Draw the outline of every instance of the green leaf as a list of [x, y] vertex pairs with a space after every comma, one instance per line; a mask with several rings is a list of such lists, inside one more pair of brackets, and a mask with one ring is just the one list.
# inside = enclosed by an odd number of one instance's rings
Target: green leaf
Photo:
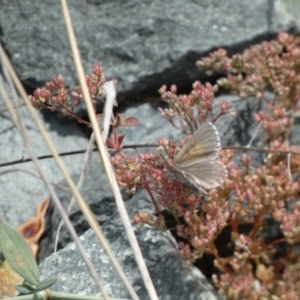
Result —
[[50, 287], [54, 284], [56, 283], [57, 279], [58, 278], [48, 278], [46, 279], [45, 279], [41, 281], [37, 284], [35, 288], [35, 292], [41, 291], [46, 289]]
[[22, 285], [24, 287], [33, 292], [35, 291], [35, 286], [26, 281], [24, 281]]
[[15, 289], [21, 293], [21, 294], [25, 295], [33, 293], [33, 291], [22, 285], [18, 285], [14, 287], [16, 288]]
[[14, 229], [7, 223], [0, 219], [0, 246], [2, 249], [3, 254], [5, 258], [10, 265], [12, 269], [30, 283], [30, 284], [35, 285], [39, 283], [39, 272], [37, 264], [29, 246], [22, 236]]

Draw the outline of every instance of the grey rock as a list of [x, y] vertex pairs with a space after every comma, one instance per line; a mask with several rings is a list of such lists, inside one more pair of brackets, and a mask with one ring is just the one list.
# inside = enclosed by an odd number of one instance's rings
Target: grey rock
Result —
[[[124, 113], [124, 118], [133, 117], [133, 116], [138, 118], [140, 122], [137, 126], [131, 127], [120, 127], [120, 133], [125, 135], [124, 144], [157, 144], [158, 138], [169, 138], [173, 140], [179, 140], [184, 136], [165, 119], [161, 115], [158, 110], [159, 105], [146, 103], [140, 105], [132, 106], [126, 109]], [[141, 152], [147, 151], [147, 147], [137, 151]], [[150, 149], [153, 151], [153, 148]]]
[[[135, 232], [151, 276], [160, 299], [221, 299], [216, 293], [205, 277], [194, 267], [183, 262], [179, 256], [177, 247], [175, 241], [169, 232], [163, 232], [145, 225], [134, 224]], [[53, 286], [53, 290], [63, 292], [82, 293], [90, 295], [99, 293], [82, 260], [74, 244], [75, 243], [71, 243], [63, 249], [48, 257], [40, 266], [42, 278], [51, 277], [58, 277], [57, 283]], [[110, 220], [104, 223], [102, 227], [103, 231], [120, 263], [140, 298], [141, 299], [149, 299], [143, 284], [134, 259], [121, 221], [117, 211], [110, 216]], [[80, 238], [87, 250], [87, 254], [91, 259], [101, 279], [106, 290], [110, 297], [129, 298], [128, 293], [111, 264], [106, 254], [98, 242], [93, 232], [89, 230]], [[148, 195], [144, 192], [139, 191], [131, 199], [126, 202], [126, 207], [131, 219], [139, 211], [154, 213], [152, 205], [149, 201]]]
[[[35, 213], [39, 205], [45, 198], [49, 198], [49, 194], [42, 180], [26, 173], [19, 171], [0, 175], [0, 218], [2, 218], [15, 227], [20, 225], [32, 217]], [[0, 115], [0, 143], [1, 163], [29, 158], [29, 153], [21, 137], [10, 116], [9, 112], [2, 112]], [[77, 123], [68, 121], [56, 120], [57, 123], [60, 128], [60, 134], [50, 129], [50, 125], [44, 122], [44, 125], [53, 143], [59, 152], [76, 150], [86, 148], [88, 142]], [[50, 154], [50, 152], [30, 115], [25, 106], [18, 108], [23, 124], [27, 131], [36, 155], [45, 155]], [[42, 166], [49, 178], [53, 183], [57, 183], [63, 179], [62, 175], [53, 159], [41, 160]], [[82, 167], [83, 155], [75, 155], [62, 158], [69, 172], [74, 173], [79, 173]], [[32, 162], [25, 163], [1, 168], [0, 172], [5, 172], [14, 168], [25, 170], [38, 174], [37, 170]], [[5, 108], [4, 102], [0, 93], [0, 108]], [[9, 92], [8, 84], [7, 86], [0, 75], [0, 81]], [[8, 93], [9, 98], [13, 99], [12, 94]], [[42, 120], [42, 115], [37, 111], [38, 115]], [[18, 97], [18, 103], [23, 103]]]
[[[224, 100], [232, 104], [231, 114], [227, 114], [219, 118], [215, 124], [219, 132], [222, 144], [222, 145], [227, 146], [231, 145], [244, 146], [249, 144], [258, 126], [254, 119], [254, 114], [259, 112], [261, 110], [266, 110], [268, 109], [264, 102], [260, 102], [253, 98], [243, 99], [234, 95], [221, 95], [214, 98], [214, 117], [218, 115], [220, 111], [219, 106], [221, 101]], [[170, 138], [171, 140], [178, 141], [185, 136], [177, 129], [172, 126], [167, 120], [162, 117], [158, 111], [158, 105], [155, 105], [146, 103], [138, 106], [133, 106], [127, 109], [124, 113], [124, 118], [135, 116], [139, 118], [140, 124], [134, 127], [124, 127], [120, 128], [120, 132], [125, 134], [124, 144], [138, 144], [157, 143], [158, 138]], [[259, 130], [254, 139], [252, 145], [262, 147], [264, 142], [264, 137], [261, 130]], [[272, 97], [272, 93], [267, 93], [268, 97]]]
[[[108, 180], [102, 165], [100, 162], [98, 153], [93, 154], [92, 162], [85, 181], [80, 191], [83, 197], [92, 210], [99, 224], [102, 224], [106, 221], [110, 220], [112, 214], [115, 210], [115, 204], [113, 196], [109, 186]], [[46, 221], [47, 231], [40, 241], [40, 250], [38, 256], [38, 260], [41, 262], [52, 253], [53, 253], [57, 231], [61, 218], [53, 202], [51, 202]], [[69, 215], [78, 235], [81, 235], [89, 229], [89, 226], [77, 204], [76, 203]], [[62, 248], [72, 241], [69, 231], [63, 226], [59, 234], [58, 249]], [[72, 197], [71, 192], [59, 189], [55, 189], [63, 206], [66, 211]], [[77, 185], [79, 178], [79, 174], [76, 174], [71, 177]], [[65, 186], [66, 184], [64, 180], [61, 185]]]
[[[297, 29], [296, 18], [289, 14], [282, 1], [264, 0], [245, 1], [235, 0], [220, 1], [212, 0], [190, 1], [171, 0], [165, 1], [85, 1], [75, 0], [68, 3], [85, 70], [89, 73], [94, 62], [102, 63], [108, 78], [115, 78], [119, 80], [119, 100], [139, 98], [141, 94], [155, 94], [162, 84], [176, 84], [184, 88], [196, 79], [203, 78], [204, 74], [200, 74], [195, 65], [195, 61], [212, 50], [222, 46], [228, 49], [230, 53], [238, 52], [253, 43], [274, 38], [278, 31]], [[78, 82], [70, 50], [60, 5], [56, 0], [34, 2], [30, 1], [0, 0], [0, 25], [2, 29], [1, 40], [23, 82], [29, 87], [34, 88], [60, 73], [65, 77], [68, 84], [73, 87]]]

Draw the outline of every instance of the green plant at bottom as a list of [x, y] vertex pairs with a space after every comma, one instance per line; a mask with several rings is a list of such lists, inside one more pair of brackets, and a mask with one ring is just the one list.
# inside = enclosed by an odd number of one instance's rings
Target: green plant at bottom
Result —
[[[17, 285], [16, 288], [23, 296], [14, 297], [9, 299], [16, 300], [33, 300], [56, 299], [97, 300], [104, 298], [97, 296], [89, 296], [58, 292], [48, 289], [57, 282], [57, 278], [48, 278], [41, 281], [38, 266], [29, 246], [25, 240], [17, 231], [4, 221], [0, 219], [0, 248], [5, 258], [15, 272], [24, 278], [24, 281], [22, 285]], [[115, 298], [109, 298], [113, 300], [122, 300]]]

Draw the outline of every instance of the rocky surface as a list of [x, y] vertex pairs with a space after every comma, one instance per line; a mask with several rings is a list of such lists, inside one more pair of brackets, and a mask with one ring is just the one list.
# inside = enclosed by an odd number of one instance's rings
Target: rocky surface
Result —
[[[204, 76], [197, 71], [195, 61], [212, 50], [224, 46], [232, 53], [240, 51], [252, 43], [273, 38], [280, 31], [297, 29], [296, 17], [289, 13], [291, 5], [287, 9], [285, 1], [255, 0], [250, 2], [237, 0], [220, 1], [216, 0], [188, 1], [173, 0], [163, 1], [141, 1], [137, 0], [123, 1], [88, 1], [74, 0], [68, 3], [85, 70], [89, 73], [94, 62], [103, 63], [107, 78], [115, 78], [119, 80], [119, 100], [124, 99], [132, 101], [140, 98], [142, 94], [155, 95], [162, 84], [177, 84], [182, 87], [188, 87], [191, 82]], [[63, 74], [68, 84], [73, 87], [78, 82], [68, 41], [60, 5], [58, 1], [34, 1], [0, 0], [0, 26], [2, 30], [1, 40], [19, 75], [28, 88], [33, 88], [50, 80], [59, 73]]]
[[[42, 180], [31, 175], [25, 172], [27, 170], [39, 175], [32, 161], [0, 168], [0, 172], [4, 172], [0, 177], [0, 217], [7, 221], [13, 226], [17, 227], [32, 217], [40, 203], [46, 198], [49, 198], [49, 194]], [[30, 157], [27, 149], [19, 133], [12, 120], [8, 111], [0, 113], [0, 147], [1, 159], [0, 163], [4, 163]], [[88, 142], [81, 129], [76, 122], [66, 122], [56, 119], [54, 126], [52, 128], [60, 128], [60, 131], [53, 130], [48, 123], [43, 122], [46, 129], [53, 143], [59, 152], [69, 151], [87, 148]], [[26, 107], [22, 106], [19, 111], [23, 125], [27, 131], [36, 155], [48, 155], [50, 152], [36, 126], [29, 114]], [[55, 163], [52, 159], [41, 160], [42, 166], [52, 182], [57, 184], [63, 177]], [[82, 167], [83, 155], [78, 155], [74, 156], [67, 156], [63, 158], [66, 167], [71, 174], [80, 172]], [[3, 84], [8, 92], [8, 96], [13, 99], [12, 95], [9, 91], [8, 85], [4, 82], [2, 77], [0, 77], [1, 84]], [[0, 93], [0, 108], [4, 110], [5, 104]], [[22, 103], [21, 99], [17, 97], [17, 103]], [[37, 111], [42, 121], [44, 117]], [[13, 172], [5, 173], [9, 170], [14, 170]]]
[[[146, 226], [135, 224], [134, 226], [137, 237], [151, 276], [160, 299], [220, 299], [206, 278], [194, 267], [183, 262], [178, 253], [176, 242], [169, 232], [165, 232]], [[47, 258], [40, 266], [42, 277], [58, 277], [58, 281], [52, 288], [55, 290], [63, 292], [82, 293], [90, 295], [95, 294], [100, 294], [88, 272], [74, 244], [75, 243], [71, 243], [61, 250]], [[137, 293], [141, 299], [149, 299], [143, 284], [138, 270], [119, 216], [117, 211], [113, 210], [108, 219], [102, 226], [103, 232], [110, 243], [115, 254]], [[86, 248], [87, 254], [91, 259], [100, 277], [106, 290], [111, 297], [126, 298], [130, 298], [124, 286], [92, 231], [88, 230], [85, 234], [81, 236], [81, 240]], [[126, 207], [131, 219], [140, 210], [146, 212], [153, 213], [153, 208], [148, 196], [145, 192], [137, 192], [130, 200], [126, 201]], [[108, 201], [107, 199], [98, 200], [98, 206], [104, 208]], [[101, 214], [109, 210], [102, 209]]]

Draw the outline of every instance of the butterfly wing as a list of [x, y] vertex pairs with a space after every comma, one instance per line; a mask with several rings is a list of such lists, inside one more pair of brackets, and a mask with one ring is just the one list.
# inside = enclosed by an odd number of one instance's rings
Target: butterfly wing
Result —
[[227, 173], [225, 166], [220, 162], [216, 160], [210, 160], [206, 161], [201, 161], [192, 165], [187, 166], [180, 168], [183, 176], [187, 179], [195, 186], [202, 191], [202, 189], [210, 189], [215, 188], [221, 185], [226, 177]]
[[195, 182], [194, 178], [188, 174], [187, 176], [180, 170], [174, 165], [170, 163], [164, 158], [165, 161], [168, 169], [172, 178], [180, 181], [185, 185], [192, 189], [193, 190], [198, 191], [199, 189], [206, 194], [206, 192], [200, 188], [198, 186], [197, 182]]
[[205, 123], [198, 129], [178, 153], [173, 160], [173, 167], [175, 167], [178, 174], [176, 174], [178, 179], [185, 183], [188, 182], [201, 191], [204, 189], [211, 189], [220, 186], [227, 175], [226, 167], [218, 160], [219, 155], [218, 153], [221, 147], [219, 135], [214, 125], [210, 123]]
[[212, 160], [218, 158], [218, 152], [221, 146], [219, 136], [217, 131], [214, 125], [210, 123], [205, 123], [195, 132], [187, 143], [183, 147], [178, 153], [175, 157], [173, 163], [180, 169], [185, 166], [188, 166], [197, 162]]

